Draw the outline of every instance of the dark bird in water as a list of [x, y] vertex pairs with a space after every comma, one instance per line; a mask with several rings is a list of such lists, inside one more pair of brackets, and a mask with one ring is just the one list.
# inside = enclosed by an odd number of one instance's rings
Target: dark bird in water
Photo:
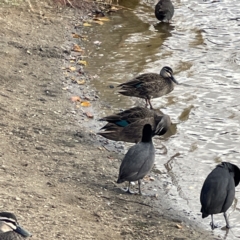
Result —
[[148, 73], [142, 74], [131, 80], [121, 84], [117, 86], [121, 88], [119, 91], [119, 93], [127, 96], [131, 96], [145, 99], [146, 103], [146, 107], [148, 103], [149, 105], [152, 110], [152, 106], [150, 100], [151, 98], [155, 98], [160, 97], [169, 93], [174, 90], [174, 83], [178, 84], [173, 75], [173, 70], [169, 67], [166, 66], [161, 69], [160, 74], [154, 73]]
[[121, 183], [127, 181], [129, 182], [129, 186], [127, 190], [127, 192], [131, 193], [130, 188], [130, 182], [133, 181], [138, 181], [139, 187], [139, 194], [142, 194], [141, 189], [141, 179], [146, 175], [149, 173], [153, 166], [155, 158], [155, 149], [152, 140], [152, 129], [150, 124], [146, 124], [143, 128], [142, 138], [141, 142], [138, 143], [130, 148], [123, 159], [120, 167], [118, 181], [117, 179], [117, 183]]
[[209, 174], [204, 183], [201, 191], [200, 200], [202, 206], [201, 210], [202, 214], [202, 219], [210, 215], [211, 215], [212, 221], [210, 225], [212, 229], [218, 227], [214, 223], [213, 218], [213, 214], [223, 213], [226, 223], [226, 228], [230, 228], [229, 222], [227, 218], [226, 212], [232, 204], [235, 196], [235, 187], [239, 184], [240, 178], [240, 169], [236, 165], [226, 162], [222, 162], [221, 164], [217, 165], [217, 167]]
[[31, 234], [22, 228], [18, 223], [15, 215], [11, 213], [7, 212], [1, 212], [0, 215], [0, 239], [3, 240], [22, 240], [26, 238], [31, 236]]
[[172, 18], [174, 14], [174, 7], [171, 1], [172, 0], [160, 0], [155, 6], [155, 15], [157, 19], [163, 22], [169, 22]]
[[159, 110], [155, 110], [141, 107], [134, 107], [119, 113], [102, 118], [100, 121], [106, 121], [108, 122], [105, 126], [100, 129], [102, 130], [98, 134], [108, 139], [116, 141], [121, 141], [137, 143], [142, 139], [142, 129], [145, 124], [150, 124], [152, 128], [152, 136], [157, 135], [164, 135], [170, 127], [171, 123], [170, 117], [168, 115], [164, 114]]

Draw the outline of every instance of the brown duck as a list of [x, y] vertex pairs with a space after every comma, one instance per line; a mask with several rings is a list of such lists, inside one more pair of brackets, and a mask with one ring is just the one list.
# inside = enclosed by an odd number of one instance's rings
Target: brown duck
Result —
[[166, 66], [161, 69], [160, 74], [152, 73], [148, 73], [142, 74], [131, 80], [121, 84], [117, 86], [121, 88], [119, 91], [119, 93], [127, 96], [131, 96], [145, 99], [146, 103], [146, 107], [148, 103], [149, 105], [152, 110], [152, 106], [150, 100], [151, 98], [155, 98], [160, 97], [169, 93], [174, 90], [174, 83], [178, 84], [173, 75], [173, 70], [169, 67]]
[[25, 239], [30, 236], [31, 236], [31, 234], [21, 227], [18, 223], [15, 215], [11, 213], [7, 212], [0, 212], [0, 239], [3, 240], [21, 240]]
[[100, 121], [106, 121], [108, 122], [105, 126], [100, 129], [102, 130], [98, 134], [108, 139], [116, 141], [120, 141], [131, 142], [136, 143], [140, 141], [142, 137], [142, 130], [144, 125], [150, 124], [152, 129], [152, 135], [161, 135], [165, 134], [171, 125], [171, 121], [169, 116], [163, 113], [159, 110], [140, 107], [134, 107], [119, 113], [102, 118]]

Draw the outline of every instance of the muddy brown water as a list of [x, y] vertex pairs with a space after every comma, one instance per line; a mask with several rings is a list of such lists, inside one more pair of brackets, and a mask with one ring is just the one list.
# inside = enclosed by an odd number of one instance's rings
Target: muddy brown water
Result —
[[[168, 199], [171, 211], [177, 211], [198, 225], [210, 231], [210, 216], [206, 219], [201, 219], [199, 198], [201, 188], [204, 180], [213, 168], [222, 161], [229, 161], [240, 166], [239, 146], [240, 142], [240, 107], [239, 103], [240, 81], [240, 4], [239, 0], [231, 1], [173, 1], [175, 8], [175, 14], [171, 24], [158, 23], [154, 16], [152, 3], [141, 1], [119, 1], [120, 5], [128, 7], [110, 17], [110, 21], [94, 30], [93, 40], [102, 42], [91, 53], [94, 57], [90, 60], [89, 69], [96, 74], [93, 83], [98, 91], [103, 103], [101, 116], [144, 103], [135, 98], [130, 98], [117, 94], [116, 85], [132, 78], [140, 73], [151, 72], [159, 72], [162, 67], [166, 65], [172, 67], [176, 78], [182, 85], [176, 86], [175, 90], [167, 96], [152, 100], [153, 106], [168, 114], [177, 127], [177, 131], [170, 137], [154, 140], [157, 151], [156, 166], [161, 173], [160, 181], [153, 187], [152, 191], [156, 191], [160, 187], [165, 193], [164, 199]], [[240, 190], [237, 186], [235, 202], [228, 211], [230, 223], [233, 227], [228, 232], [224, 227], [226, 222], [221, 214], [213, 216], [215, 220], [222, 228], [214, 229], [214, 234], [226, 239], [240, 239], [240, 210], [238, 202], [240, 198]]]

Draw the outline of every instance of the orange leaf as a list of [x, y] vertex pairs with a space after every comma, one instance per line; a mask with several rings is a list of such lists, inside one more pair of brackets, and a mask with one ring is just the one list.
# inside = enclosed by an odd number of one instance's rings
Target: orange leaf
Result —
[[80, 38], [82, 37], [78, 34], [74, 33], [72, 33], [72, 37], [75, 38]]
[[86, 101], [82, 101], [84, 102], [81, 102], [81, 106], [85, 107], [89, 107], [91, 105], [90, 102]]
[[76, 71], [76, 67], [69, 67], [69, 70], [72, 71]]
[[81, 100], [79, 96], [73, 96], [72, 98], [71, 96], [71, 101], [74, 102], [81, 102]]
[[76, 44], [74, 45], [72, 50], [76, 52], [82, 52], [83, 51], [80, 47], [80, 46]]

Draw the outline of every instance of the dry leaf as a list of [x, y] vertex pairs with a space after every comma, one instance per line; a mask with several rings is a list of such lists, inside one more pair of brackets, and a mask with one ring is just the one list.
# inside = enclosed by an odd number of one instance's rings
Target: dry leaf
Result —
[[87, 64], [87, 62], [83, 60], [80, 60], [79, 59], [78, 64], [86, 66]]
[[82, 37], [78, 34], [74, 33], [72, 35], [73, 38], [80, 38]]
[[71, 101], [74, 102], [81, 102], [81, 100], [79, 96], [73, 96], [72, 98], [71, 96]]
[[110, 10], [113, 11], [118, 11], [120, 9], [114, 6], [112, 6]]
[[87, 23], [83, 23], [83, 26], [87, 27], [92, 26], [91, 24], [86, 22]]
[[182, 226], [180, 224], [176, 224], [176, 226], [178, 229], [182, 229]]
[[103, 21], [101, 22], [110, 21], [110, 19], [106, 17], [96, 17], [92, 20], [99, 21]]
[[74, 60], [70, 60], [70, 63], [74, 63], [76, 61]]
[[93, 117], [92, 113], [88, 112], [86, 112], [86, 116], [89, 118], [93, 118]]
[[81, 85], [85, 84], [85, 80], [79, 80], [76, 82], [80, 85]]
[[86, 40], [87, 36], [88, 35], [80, 35], [73, 32], [72, 35], [73, 38], [83, 38], [81, 39], [85, 38]]
[[76, 44], [74, 45], [72, 50], [76, 52], [82, 52], [83, 51], [80, 47], [80, 46]]
[[72, 71], [76, 71], [76, 68], [74, 67], [69, 67], [69, 70]]
[[81, 102], [81, 106], [85, 107], [89, 107], [90, 106], [90, 102], [86, 101], [82, 101], [84, 102]]
[[104, 22], [97, 20], [98, 21], [93, 21], [96, 23], [100, 25], [103, 25], [104, 23]]

